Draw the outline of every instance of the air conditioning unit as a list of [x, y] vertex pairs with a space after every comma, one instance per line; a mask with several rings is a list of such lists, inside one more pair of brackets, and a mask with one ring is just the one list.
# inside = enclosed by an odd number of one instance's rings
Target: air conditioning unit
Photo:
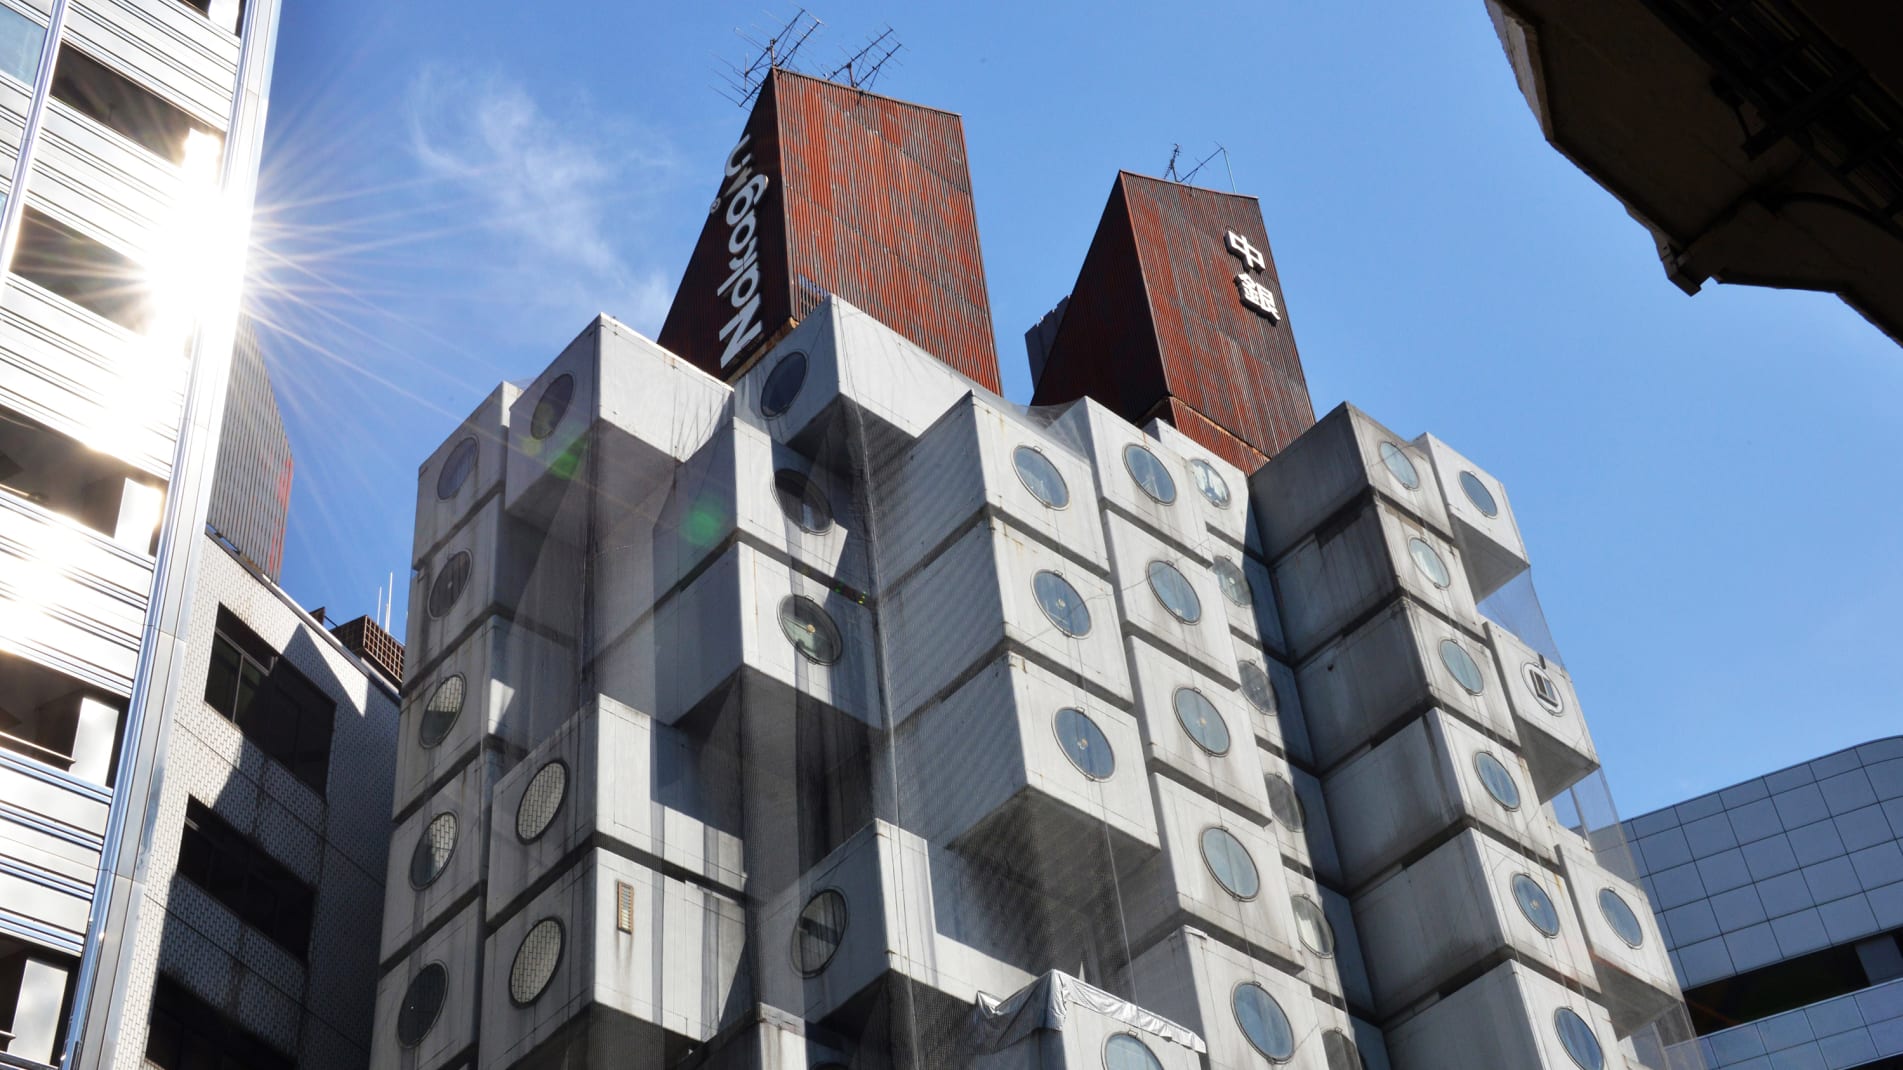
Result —
[[1187, 556], [1128, 520], [1113, 513], [1105, 517], [1114, 583], [1119, 597], [1125, 631], [1169, 651], [1229, 686], [1239, 681], [1232, 640], [1217, 579], [1204, 562]]
[[472, 902], [382, 975], [377, 985], [370, 1065], [377, 1070], [442, 1070], [463, 1065], [477, 1041], [477, 1000], [481, 967], [482, 929], [480, 902]]
[[1247, 703], [1236, 688], [1205, 673], [1176, 655], [1133, 635], [1126, 642], [1137, 698], [1137, 718], [1142, 730], [1145, 756], [1151, 764], [1229, 806], [1262, 820], [1270, 813], [1261, 761], [1245, 709]]
[[1497, 671], [1506, 692], [1539, 800], [1548, 800], [1599, 768], [1596, 751], [1569, 674], [1564, 668], [1537, 653], [1512, 633], [1489, 622], [1487, 633], [1495, 654]]
[[1297, 670], [1305, 717], [1316, 765], [1327, 770], [1432, 704], [1506, 739], [1514, 739], [1513, 716], [1486, 643], [1403, 597], [1352, 631], [1323, 647]]
[[1425, 451], [1437, 476], [1457, 545], [1461, 548], [1475, 598], [1484, 599], [1529, 568], [1526, 550], [1503, 485], [1436, 437], [1428, 434], [1417, 439], [1415, 445]]
[[1345, 881], [1350, 888], [1360, 888], [1456, 827], [1479, 827], [1550, 864], [1556, 862], [1556, 830], [1534, 792], [1526, 766], [1511, 748], [1434, 708], [1374, 747], [1331, 771], [1325, 782], [1329, 813], [1339, 831]]
[[1482, 635], [1482, 623], [1456, 549], [1449, 540], [1377, 497], [1337, 516], [1300, 541], [1275, 562], [1273, 570], [1290, 648], [1299, 660], [1375, 609], [1402, 594], [1470, 633]]
[[1276, 560], [1356, 500], [1372, 494], [1390, 502], [1433, 531], [1451, 539], [1452, 529], [1432, 464], [1422, 449], [1405, 441], [1346, 402], [1326, 415], [1250, 477], [1251, 501], [1267, 560]]
[[1377, 1011], [1383, 1021], [1399, 1016], [1470, 971], [1504, 955], [1533, 962], [1581, 987], [1592, 987], [1594, 976], [1585, 938], [1571, 909], [1566, 882], [1557, 872], [1471, 829], [1458, 835], [1356, 897], [1353, 904]]
[[656, 1070], [670, 1065], [669, 1053], [707, 1040], [741, 1019], [745, 990], [746, 919], [739, 903], [703, 886], [671, 878], [607, 849], [584, 852], [569, 869], [495, 927], [485, 943], [479, 1070], [514, 1067], [526, 1058], [547, 1059], [542, 1065], [620, 1066]]
[[470, 895], [485, 876], [483, 859], [489, 816], [487, 789], [494, 780], [500, 759], [492, 752], [485, 752], [427, 798], [391, 831], [379, 961], [388, 961]]
[[1197, 502], [1199, 493], [1181, 456], [1162, 442], [1127, 423], [1093, 399], [1085, 398], [1070, 403], [1050, 425], [1048, 433], [1070, 444], [1091, 462], [1097, 483], [1096, 495], [1107, 515], [1120, 515], [1199, 563], [1206, 564], [1214, 545]]
[[1602, 993], [1617, 1035], [1626, 1037], [1683, 1003], [1667, 945], [1644, 890], [1600, 867], [1582, 841], [1569, 837], [1560, 843], [1560, 856], [1598, 977], [1598, 990]]
[[1585, 995], [1561, 985], [1516, 960], [1502, 963], [1403, 1023], [1386, 1028], [1387, 1040], [1395, 1070], [1470, 1070], [1481, 1067], [1521, 1070], [1565, 1070], [1614, 1065], [1616, 1044], [1607, 1011]]
[[1068, 975], [1056, 971], [1044, 974], [1027, 987], [1002, 1000], [981, 997], [968, 1044], [971, 1054], [958, 1064], [977, 1070], [1098, 1070], [1105, 1066], [1150, 1068], [1154, 1070], [1200, 1070], [1204, 1043], [1193, 1031]]
[[1261, 539], [1252, 519], [1249, 497], [1248, 473], [1234, 466], [1166, 421], [1157, 418], [1144, 425], [1142, 430], [1184, 461], [1179, 480], [1191, 492], [1185, 497], [1203, 516], [1206, 529], [1227, 543], [1229, 548], [1242, 550], [1258, 560], [1263, 554]]
[[519, 389], [504, 382], [491, 392], [419, 469], [413, 544], [416, 553], [426, 554], [438, 548], [460, 522], [502, 486], [506, 464], [507, 426], [510, 409], [519, 394]]
[[1109, 571], [1101, 519], [1093, 502], [1096, 482], [1088, 461], [1066, 444], [1004, 406], [973, 393], [956, 402], [874, 480], [880, 577], [889, 587], [901, 584], [947, 537], [969, 525], [981, 512], [1055, 549], [1096, 573]]

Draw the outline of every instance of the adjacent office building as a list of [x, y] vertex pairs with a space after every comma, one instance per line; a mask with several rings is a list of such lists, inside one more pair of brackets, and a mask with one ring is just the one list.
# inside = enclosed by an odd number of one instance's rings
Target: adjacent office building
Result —
[[1588, 1070], [1697, 1066], [1666, 946], [1616, 843], [1567, 827], [1552, 804], [1598, 767], [1576, 694], [1560, 661], [1481, 609], [1527, 574], [1527, 555], [1502, 484], [1432, 435], [1404, 439], [1349, 405], [1314, 421], [1255, 201], [1121, 175], [1076, 291], [1032, 336], [1040, 405], [1022, 410], [996, 395], [997, 373], [966, 340], [975, 297], [961, 250], [977, 248], [956, 117], [776, 71], [736, 149], [660, 344], [602, 316], [523, 386], [500, 384], [422, 466], [372, 1058], [374, 1068], [770, 1067], [1469, 1068]]
[[1834, 1069], [1903, 1066], [1903, 759], [1903, 738], [1887, 738], [1844, 750], [1631, 819], [1626, 825], [1707, 1062], [1712, 1069], [1796, 1066]]

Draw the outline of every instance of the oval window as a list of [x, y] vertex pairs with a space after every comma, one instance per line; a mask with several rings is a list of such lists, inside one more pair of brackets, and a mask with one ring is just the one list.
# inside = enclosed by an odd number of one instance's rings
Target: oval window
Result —
[[1018, 445], [1013, 452], [1014, 467], [1020, 481], [1039, 502], [1052, 509], [1061, 509], [1067, 506], [1069, 497], [1067, 485], [1058, 469], [1041, 451], [1026, 445]]
[[475, 438], [470, 436], [462, 439], [452, 450], [439, 474], [436, 489], [439, 500], [447, 500], [455, 496], [473, 472], [478, 458], [478, 446]]
[[559, 921], [551, 917], [536, 922], [520, 943], [511, 966], [509, 978], [509, 993], [511, 1001], [518, 1006], [530, 1005], [543, 994], [553, 977], [561, 959], [564, 942], [564, 931]]
[[1458, 479], [1467, 498], [1484, 516], [1492, 518], [1497, 516], [1498, 508], [1495, 498], [1483, 482], [1472, 471], [1463, 471]]
[[464, 706], [466, 687], [464, 674], [457, 673], [440, 682], [430, 696], [418, 725], [418, 742], [423, 749], [430, 749], [440, 744], [446, 737], [458, 718]]
[[1484, 686], [1484, 678], [1478, 665], [1467, 651], [1456, 640], [1444, 639], [1440, 645], [1440, 656], [1445, 667], [1462, 688], [1475, 695], [1482, 693]]
[[447, 972], [442, 964], [433, 962], [423, 967], [410, 982], [405, 992], [396, 1020], [396, 1034], [400, 1044], [406, 1048], [415, 1048], [432, 1029], [442, 1009], [447, 991]]
[[1415, 537], [1408, 541], [1408, 552], [1415, 566], [1435, 587], [1443, 589], [1450, 587], [1451, 578], [1445, 563], [1435, 549], [1423, 539]]
[[1220, 756], [1229, 750], [1231, 739], [1226, 723], [1212, 702], [1201, 691], [1182, 686], [1174, 691], [1173, 704], [1176, 717], [1186, 733], [1199, 748], [1213, 755]]
[[1079, 708], [1066, 707], [1058, 710], [1055, 716], [1055, 731], [1067, 759], [1083, 774], [1093, 780], [1106, 780], [1114, 773], [1115, 761], [1109, 741], [1097, 724]]
[[1604, 1070], [1603, 1050], [1592, 1028], [1583, 1018], [1570, 1008], [1562, 1007], [1555, 1012], [1555, 1029], [1569, 1058], [1583, 1070]]
[[823, 971], [835, 955], [843, 939], [847, 923], [846, 901], [840, 892], [826, 888], [811, 898], [797, 917], [793, 939], [793, 956], [795, 966], [803, 976], [812, 977]]
[[802, 530], [814, 534], [823, 534], [833, 527], [834, 519], [830, 504], [824, 492], [806, 475], [790, 469], [779, 469], [774, 476], [775, 494], [783, 514]]
[[458, 827], [456, 816], [450, 812], [442, 812], [431, 818], [414, 848], [410, 866], [409, 877], [414, 889], [421, 890], [434, 883], [444, 871], [456, 847]]
[[1246, 574], [1234, 561], [1226, 557], [1217, 557], [1211, 566], [1224, 596], [1232, 603], [1240, 607], [1247, 607], [1252, 604], [1254, 595]]
[[839, 659], [843, 651], [843, 642], [834, 622], [819, 604], [804, 596], [795, 595], [784, 598], [779, 607], [779, 619], [782, 632], [800, 654], [809, 660], [822, 665], [831, 665]]
[[1240, 666], [1242, 690], [1251, 705], [1264, 714], [1277, 715], [1279, 710], [1279, 697], [1275, 686], [1266, 669], [1259, 663], [1252, 661], [1243, 661]]
[[1525, 873], [1518, 873], [1512, 878], [1511, 887], [1514, 898], [1524, 916], [1543, 934], [1549, 937], [1557, 936], [1560, 930], [1560, 919], [1556, 908], [1550, 896], [1538, 882]]
[[1188, 578], [1173, 565], [1163, 561], [1152, 561], [1147, 569], [1150, 586], [1156, 598], [1170, 614], [1185, 623], [1194, 624], [1200, 620], [1201, 612], [1200, 600]]
[[1149, 497], [1162, 504], [1170, 504], [1175, 500], [1176, 490], [1173, 478], [1161, 460], [1147, 448], [1133, 442], [1124, 448], [1122, 455], [1126, 469], [1138, 486]]
[[1230, 490], [1225, 479], [1211, 464], [1200, 458], [1190, 458], [1188, 465], [1198, 489], [1211, 504], [1219, 508], [1227, 508], [1231, 500]]
[[1401, 448], [1394, 443], [1385, 441], [1380, 444], [1379, 453], [1382, 462], [1390, 474], [1407, 489], [1419, 489], [1420, 479], [1414, 463]]
[[1201, 852], [1207, 867], [1218, 882], [1233, 897], [1244, 900], [1253, 898], [1259, 892], [1259, 874], [1253, 861], [1246, 848], [1234, 835], [1223, 828], [1212, 826], [1204, 830], [1200, 838]]
[[1278, 773], [1270, 772], [1265, 774], [1265, 782], [1271, 814], [1276, 821], [1292, 831], [1301, 831], [1305, 825], [1305, 810], [1293, 785]]
[[558, 760], [546, 763], [532, 777], [519, 803], [516, 818], [516, 834], [523, 843], [533, 842], [546, 832], [559, 813], [565, 797], [567, 774], [565, 765]]
[[531, 437], [537, 440], [546, 439], [560, 423], [572, 401], [575, 381], [571, 374], [564, 373], [549, 383], [542, 393], [532, 412], [529, 432]]
[[761, 389], [759, 407], [762, 415], [769, 418], [777, 417], [789, 410], [800, 391], [807, 373], [808, 359], [804, 352], [795, 351], [783, 357], [767, 375]]
[[1063, 633], [1072, 637], [1082, 637], [1091, 630], [1091, 617], [1083, 598], [1069, 582], [1055, 572], [1044, 570], [1035, 575], [1033, 584], [1035, 597], [1044, 614]]
[[1326, 1065], [1326, 1070], [1364, 1070], [1364, 1066], [1354, 1042], [1343, 1031], [1331, 1029], [1323, 1033], [1323, 1043]]
[[1335, 938], [1333, 930], [1323, 908], [1311, 898], [1297, 894], [1291, 900], [1293, 912], [1296, 918], [1298, 934], [1303, 944], [1312, 952], [1321, 957], [1333, 957], [1335, 950]]
[[1255, 982], [1246, 982], [1237, 986], [1232, 997], [1232, 1009], [1238, 1025], [1251, 1046], [1273, 1062], [1287, 1062], [1295, 1053], [1294, 1032], [1285, 1012], [1267, 990]]
[[1480, 751], [1475, 754], [1474, 761], [1475, 768], [1484, 788], [1497, 803], [1509, 811], [1517, 810], [1521, 802], [1521, 795], [1516, 781], [1507, 767], [1492, 752]]
[[1104, 1064], [1107, 1070], [1164, 1070], [1153, 1053], [1140, 1039], [1130, 1033], [1119, 1033], [1109, 1038], [1104, 1047]]
[[1635, 949], [1643, 946], [1644, 932], [1639, 919], [1628, 903], [1611, 888], [1603, 888], [1598, 892], [1597, 901], [1603, 916], [1619, 938]]
[[452, 555], [439, 570], [428, 596], [427, 608], [431, 618], [440, 619], [456, 604], [467, 585], [474, 564], [469, 552], [463, 549]]

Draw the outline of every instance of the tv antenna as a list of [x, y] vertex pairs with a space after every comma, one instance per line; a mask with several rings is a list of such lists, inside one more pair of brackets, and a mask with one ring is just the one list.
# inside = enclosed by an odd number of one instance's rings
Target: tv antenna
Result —
[[1178, 161], [1182, 152], [1182, 146], [1178, 144], [1173, 145], [1172, 152], [1164, 175], [1164, 179], [1188, 185], [1202, 169], [1218, 156], [1222, 157], [1231, 188], [1231, 193], [1235, 192], [1233, 173], [1226, 147], [1218, 143], [1213, 151], [1197, 163], [1186, 172], [1178, 172]]
[[740, 108], [747, 108], [763, 87], [767, 73], [776, 68], [798, 69], [791, 64], [801, 47], [823, 23], [801, 7], [789, 20], [771, 29], [755, 26], [747, 29], [735, 28], [734, 33], [753, 48], [746, 63], [740, 64], [722, 61], [727, 70], [721, 76], [726, 88], [715, 87], [715, 91]]
[[904, 46], [895, 38], [893, 29], [889, 25], [869, 42], [826, 75], [827, 81], [842, 82], [855, 89], [868, 90], [887, 63], [892, 60]]

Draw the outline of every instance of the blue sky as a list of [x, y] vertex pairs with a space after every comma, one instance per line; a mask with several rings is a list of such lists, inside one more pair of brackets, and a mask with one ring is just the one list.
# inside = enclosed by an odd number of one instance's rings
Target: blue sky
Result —
[[[810, 66], [827, 66], [890, 23], [907, 46], [878, 90], [963, 113], [1007, 396], [1029, 397], [1021, 332], [1069, 289], [1118, 167], [1160, 174], [1175, 142], [1196, 156], [1225, 144], [1239, 191], [1260, 197], [1318, 413], [1347, 398], [1407, 436], [1429, 429], [1505, 480], [1530, 547], [1542, 602], [1585, 705], [1622, 812], [1629, 815], [1898, 729], [1903, 577], [1892, 461], [1903, 398], [1903, 353], [1832, 296], [1720, 286], [1686, 298], [1664, 278], [1649, 236], [1612, 199], [1545, 144], [1510, 75], [1480, 0], [1312, 5], [898, 5], [841, 1], [816, 12], [827, 25], [807, 46]], [[744, 115], [713, 91], [721, 64], [746, 52], [732, 29], [792, 13], [751, 4], [557, 6], [426, 0], [289, 0], [280, 37], [253, 268], [297, 465], [283, 585], [302, 602], [346, 617], [369, 611], [389, 572], [406, 584], [417, 466], [497, 381], [531, 377], [599, 310], [655, 333]]]

